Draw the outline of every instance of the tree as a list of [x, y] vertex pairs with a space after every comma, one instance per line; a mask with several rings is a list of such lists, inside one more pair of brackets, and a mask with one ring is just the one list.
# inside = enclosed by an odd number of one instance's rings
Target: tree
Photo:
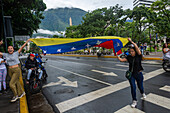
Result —
[[155, 2], [151, 5], [151, 10], [155, 12], [157, 15], [156, 20], [155, 18], [154, 24], [156, 28], [157, 29], [155, 29], [157, 33], [160, 33], [158, 34], [164, 36], [166, 35], [168, 39], [170, 35], [170, 11], [169, 7], [170, 5], [170, 1], [168, 0], [159, 0]]
[[122, 7], [117, 4], [116, 6], [113, 6], [108, 9], [106, 8], [98, 9], [91, 12], [89, 12], [83, 17], [83, 21], [81, 26], [79, 26], [80, 30], [79, 28], [81, 34], [83, 37], [94, 36], [103, 36], [106, 28], [111, 24], [116, 24], [120, 19], [122, 17], [124, 13]]
[[30, 43], [30, 51], [33, 53], [40, 53], [40, 49], [36, 44], [32, 43]]
[[66, 33], [67, 34], [65, 34], [67, 38], [82, 38], [83, 37], [80, 32], [81, 26], [81, 25], [77, 26], [71, 26], [67, 28]]
[[[43, 12], [46, 8], [46, 6], [43, 0], [3, 0], [4, 6], [3, 4], [4, 11], [4, 15], [7, 16], [11, 16], [12, 18], [12, 23], [13, 31], [14, 35], [32, 35], [34, 31], [36, 31], [39, 27], [40, 22], [41, 24], [41, 19], [44, 19]], [[0, 11], [1, 13], [1, 9]]]

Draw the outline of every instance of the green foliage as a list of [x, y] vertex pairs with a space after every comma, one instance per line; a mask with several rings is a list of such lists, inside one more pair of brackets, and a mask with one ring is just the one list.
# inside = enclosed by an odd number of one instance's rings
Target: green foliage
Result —
[[[4, 11], [4, 15], [7, 16], [11, 16], [12, 18], [12, 23], [13, 31], [14, 35], [32, 35], [34, 31], [36, 31], [39, 27], [40, 22], [41, 24], [41, 19], [45, 18], [44, 17], [42, 11], [44, 11], [46, 8], [46, 4], [42, 1], [44, 0], [3, 0], [4, 7], [3, 5]], [[0, 11], [1, 13], [1, 8]]]
[[40, 53], [41, 50], [40, 49], [36, 44], [32, 43], [30, 43], [30, 52], [35, 53]]
[[157, 16], [154, 22], [152, 23], [154, 24], [156, 29], [155, 29], [157, 33], [158, 33], [163, 36], [166, 35], [168, 38], [170, 35], [170, 8], [169, 10], [170, 5], [170, 1], [168, 0], [159, 0], [155, 2], [152, 4], [151, 10], [155, 12], [156, 14], [157, 12]]
[[[75, 26], [67, 27], [66, 33], [66, 37], [75, 38], [85, 37], [98, 36], [115, 36], [126, 37], [130, 37], [136, 42], [144, 43], [145, 42], [155, 41], [156, 37], [156, 34], [158, 34], [158, 37], [165, 36], [169, 37], [170, 29], [170, 24], [169, 20], [170, 10], [167, 8], [170, 6], [170, 2], [167, 1], [169, 0], [160, 0], [154, 3], [153, 3], [151, 8], [146, 7], [144, 6], [136, 7], [132, 10], [128, 9], [127, 10], [123, 10], [119, 5], [113, 6], [109, 8], [105, 8], [97, 9], [91, 12], [88, 12], [83, 18], [82, 24], [77, 26]], [[127, 19], [133, 19], [133, 22], [126, 22]], [[151, 36], [151, 40], [150, 39], [150, 34]]]
[[46, 11], [45, 11], [43, 15], [44, 15], [45, 19], [43, 19], [41, 25], [40, 23], [40, 28], [43, 29], [47, 29], [51, 31], [62, 31], [66, 30], [66, 27], [69, 27], [69, 20], [70, 16], [72, 19], [72, 23], [73, 25], [77, 25], [81, 24], [82, 19], [82, 15], [83, 17], [87, 12], [83, 10], [76, 8], [58, 8], [56, 9], [50, 9]]

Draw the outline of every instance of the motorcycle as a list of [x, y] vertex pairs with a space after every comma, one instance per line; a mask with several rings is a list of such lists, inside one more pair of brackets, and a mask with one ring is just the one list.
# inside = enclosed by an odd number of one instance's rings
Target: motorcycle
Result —
[[163, 68], [166, 72], [170, 72], [170, 61], [166, 59], [163, 59], [163, 65], [162, 63]]
[[125, 58], [129, 55], [129, 51], [126, 51], [120, 55], [120, 58]]
[[43, 61], [40, 65], [42, 65], [40, 67], [43, 72], [42, 78], [40, 78], [44, 81], [46, 81], [48, 76], [48, 75], [45, 69], [45, 64], [48, 62], [45, 62], [49, 59], [46, 59], [44, 63]]
[[42, 87], [42, 81], [38, 79], [39, 77], [39, 73], [40, 75], [41, 70], [42, 69], [38, 68], [34, 70], [33, 70], [30, 77], [29, 84], [29, 88], [31, 93], [34, 94], [39, 93], [41, 91]]

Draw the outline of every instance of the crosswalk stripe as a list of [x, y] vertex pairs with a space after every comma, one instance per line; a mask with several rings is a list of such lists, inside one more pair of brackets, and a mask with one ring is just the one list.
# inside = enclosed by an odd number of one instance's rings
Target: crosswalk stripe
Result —
[[161, 88], [160, 89], [160, 90], [164, 90], [165, 91], [170, 92], [170, 86], [167, 85]]
[[157, 105], [165, 108], [170, 109], [170, 99], [162, 96], [150, 93], [151, 94], [148, 94], [146, 99], [144, 100], [147, 101], [149, 102]]
[[146, 113], [136, 108], [133, 108], [129, 105], [126, 106], [119, 110], [113, 113]]
[[127, 65], [116, 64], [116, 66], [125, 67], [130, 67]]

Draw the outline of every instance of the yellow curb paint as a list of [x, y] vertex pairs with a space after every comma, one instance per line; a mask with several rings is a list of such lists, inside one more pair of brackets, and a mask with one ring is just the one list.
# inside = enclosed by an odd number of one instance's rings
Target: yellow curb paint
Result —
[[[26, 97], [26, 95], [25, 95], [21, 98], [20, 99], [20, 113], [29, 113], [28, 108]], [[19, 73], [21, 73], [20, 76], [21, 74], [20, 79], [20, 83], [23, 90], [24, 90], [24, 85], [22, 77], [22, 72]]]
[[[75, 55], [61, 54], [47, 54], [49, 55], [62, 56], [66, 56], [79, 57], [97, 57], [97, 54], [96, 56], [92, 55]], [[144, 57], [143, 60], [164, 60], [161, 58], [152, 58]], [[103, 58], [118, 58], [115, 56], [100, 56]]]

